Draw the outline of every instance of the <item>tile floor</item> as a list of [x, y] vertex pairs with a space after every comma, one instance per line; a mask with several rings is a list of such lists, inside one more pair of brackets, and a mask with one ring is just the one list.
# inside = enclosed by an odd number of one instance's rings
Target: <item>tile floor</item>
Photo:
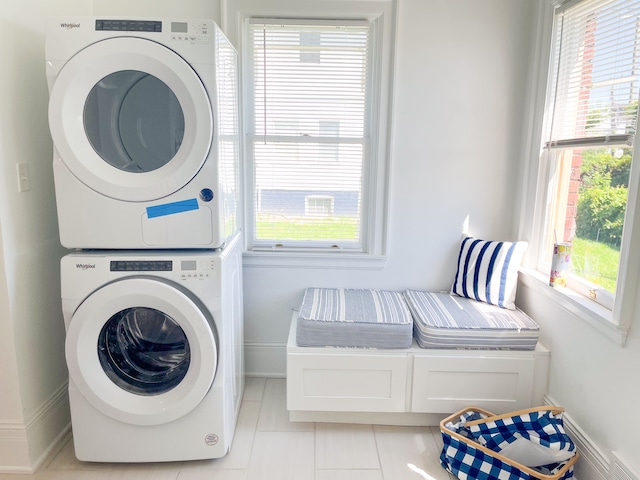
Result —
[[75, 458], [71, 439], [54, 455], [41, 466], [37, 473], [31, 476], [0, 474], [0, 480], [18, 480], [22, 478], [33, 478], [37, 480], [229, 480], [363, 480], [454, 480], [439, 464], [438, 459], [442, 444], [438, 428], [358, 425], [349, 424], [295, 423], [289, 422], [285, 404], [286, 384], [284, 379], [248, 378], [231, 452], [222, 459], [161, 464], [100, 464], [79, 462]]

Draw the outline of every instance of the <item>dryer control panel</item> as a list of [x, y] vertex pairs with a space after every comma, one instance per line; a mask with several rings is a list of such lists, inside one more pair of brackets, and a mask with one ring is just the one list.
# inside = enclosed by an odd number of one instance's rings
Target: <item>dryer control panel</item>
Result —
[[164, 22], [169, 24], [168, 28], [163, 28], [163, 21], [151, 20], [131, 20], [109, 19], [97, 19], [95, 22], [95, 31], [101, 31], [159, 33], [169, 30], [171, 40], [179, 41], [187, 41], [194, 43], [207, 42], [209, 38], [210, 30], [208, 23], [195, 21], [190, 22], [178, 21]]

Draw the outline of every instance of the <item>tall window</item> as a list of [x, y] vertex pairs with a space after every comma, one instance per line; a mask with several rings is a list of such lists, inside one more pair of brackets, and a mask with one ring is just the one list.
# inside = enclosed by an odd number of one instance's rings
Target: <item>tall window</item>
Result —
[[611, 309], [615, 295], [625, 228], [630, 168], [634, 157], [633, 142], [636, 129], [640, 80], [640, 0], [585, 0], [568, 2], [557, 8], [552, 56], [553, 65], [549, 83], [542, 169], [544, 224], [541, 234], [540, 266], [547, 271], [555, 242], [572, 242], [572, 267], [568, 285], [601, 304]]
[[249, 179], [252, 208], [248, 210], [250, 248], [337, 248], [358, 251], [365, 250], [367, 212], [370, 193], [367, 188], [371, 165], [371, 92], [373, 27], [366, 21], [339, 21], [264, 19], [249, 19], [247, 28], [249, 115], [247, 129], [247, 151], [251, 175]]

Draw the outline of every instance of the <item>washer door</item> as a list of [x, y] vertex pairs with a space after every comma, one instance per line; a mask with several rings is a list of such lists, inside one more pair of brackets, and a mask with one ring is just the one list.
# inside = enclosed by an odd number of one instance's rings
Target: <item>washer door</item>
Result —
[[62, 161], [81, 182], [102, 195], [125, 201], [151, 201], [170, 195], [185, 185], [196, 175], [208, 155], [213, 136], [213, 119], [210, 101], [204, 86], [196, 73], [184, 59], [168, 48], [149, 40], [127, 37], [103, 40], [85, 48], [67, 62], [56, 78], [49, 100], [49, 121], [52, 137]]
[[90, 295], [76, 310], [68, 327], [65, 348], [70, 377], [83, 396], [99, 411], [119, 421], [137, 425], [155, 425], [170, 422], [192, 411], [205, 396], [213, 382], [217, 365], [217, 347], [208, 316], [189, 295], [161, 279], [145, 277], [130, 277], [106, 285]]

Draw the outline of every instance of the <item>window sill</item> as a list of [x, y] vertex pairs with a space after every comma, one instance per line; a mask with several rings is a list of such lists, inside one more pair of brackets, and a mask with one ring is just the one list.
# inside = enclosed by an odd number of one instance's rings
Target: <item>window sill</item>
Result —
[[357, 253], [345, 253], [333, 252], [329, 253], [311, 252], [297, 252], [287, 251], [283, 252], [261, 251], [249, 251], [243, 253], [243, 266], [248, 267], [291, 268], [347, 269], [370, 270], [382, 270], [386, 262], [386, 256]]
[[621, 346], [625, 344], [629, 328], [614, 323], [612, 311], [568, 288], [553, 288], [548, 285], [548, 277], [536, 270], [521, 268], [519, 280], [525, 285], [575, 316], [594, 328], [603, 335]]

